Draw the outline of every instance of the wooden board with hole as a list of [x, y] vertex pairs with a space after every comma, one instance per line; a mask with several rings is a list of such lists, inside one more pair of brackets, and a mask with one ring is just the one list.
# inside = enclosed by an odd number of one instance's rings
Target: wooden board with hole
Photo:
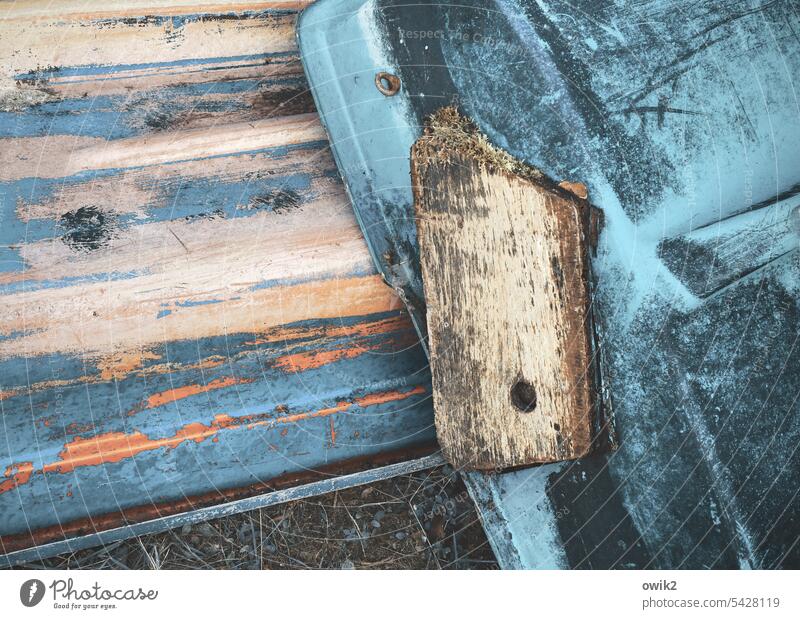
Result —
[[441, 110], [411, 152], [421, 263], [426, 299], [437, 436], [447, 459], [458, 468], [485, 470], [572, 459], [585, 455], [592, 445], [593, 412], [595, 403], [589, 297], [589, 204], [493, 147], [452, 109]]

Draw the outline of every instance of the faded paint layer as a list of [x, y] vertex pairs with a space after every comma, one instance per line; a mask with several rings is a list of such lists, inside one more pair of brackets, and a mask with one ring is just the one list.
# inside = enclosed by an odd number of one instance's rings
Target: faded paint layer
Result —
[[6, 440], [0, 446], [0, 550], [120, 524], [120, 517], [141, 519], [223, 501], [275, 479], [288, 486], [343, 467], [368, 466], [392, 452], [392, 462], [430, 447], [433, 435], [427, 366], [400, 301], [376, 272], [344, 192], [297, 59], [293, 25], [300, 2], [144, 2], [128, 0], [100, 9], [65, 0], [54, 6], [36, 1], [12, 6], [0, 18], [0, 102], [0, 408]]

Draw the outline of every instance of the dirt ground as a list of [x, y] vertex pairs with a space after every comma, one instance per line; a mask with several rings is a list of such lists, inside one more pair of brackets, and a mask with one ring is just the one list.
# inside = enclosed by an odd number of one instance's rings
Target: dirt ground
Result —
[[359, 487], [224, 518], [65, 555], [21, 566], [28, 569], [438, 569], [497, 569], [497, 564], [473, 505], [459, 476], [448, 465]]

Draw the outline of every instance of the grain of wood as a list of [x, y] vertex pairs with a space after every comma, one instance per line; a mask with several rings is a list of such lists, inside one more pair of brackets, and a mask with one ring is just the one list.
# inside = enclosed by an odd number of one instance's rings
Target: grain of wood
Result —
[[461, 469], [498, 469], [578, 458], [586, 454], [591, 448], [595, 398], [591, 367], [591, 328], [589, 305], [588, 203], [547, 181], [536, 171], [495, 149], [450, 107], [440, 111], [412, 150], [412, 171], [423, 278], [425, 290], [437, 434], [446, 458]]

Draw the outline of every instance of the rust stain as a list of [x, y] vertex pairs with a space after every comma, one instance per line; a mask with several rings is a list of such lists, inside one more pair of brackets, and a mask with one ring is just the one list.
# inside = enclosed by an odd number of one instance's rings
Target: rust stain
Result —
[[[425, 387], [418, 386], [408, 391], [395, 390], [371, 394], [348, 401], [342, 401], [331, 407], [273, 418], [273, 413], [265, 413], [236, 417], [225, 414], [217, 414], [208, 425], [198, 422], [189, 423], [176, 431], [174, 435], [168, 437], [153, 439], [138, 431], [130, 433], [110, 432], [87, 438], [79, 437], [65, 444], [56, 462], [45, 464], [38, 472], [45, 473], [69, 473], [80, 467], [119, 462], [141, 453], [162, 448], [172, 449], [185, 442], [192, 441], [199, 444], [209, 438], [214, 438], [221, 430], [245, 427], [249, 429], [257, 426], [295, 423], [306, 419], [326, 417], [348, 410], [354, 406], [364, 408], [375, 405], [404, 399], [425, 392]], [[5, 492], [28, 482], [33, 472], [32, 462], [9, 466], [5, 473], [6, 481], [0, 484], [0, 493]]]
[[329, 420], [331, 439], [331, 445], [335, 447], [336, 441], [336, 433], [335, 429], [334, 418], [330, 416]]
[[0, 482], [0, 494], [4, 493], [28, 482], [33, 472], [33, 462], [21, 462], [23, 463], [12, 464], [6, 468], [4, 473], [5, 481]]
[[235, 385], [252, 383], [256, 379], [244, 379], [232, 377], [225, 377], [211, 381], [205, 385], [195, 384], [187, 385], [151, 395], [147, 400], [144, 408], [149, 409], [161, 406], [195, 395]]

